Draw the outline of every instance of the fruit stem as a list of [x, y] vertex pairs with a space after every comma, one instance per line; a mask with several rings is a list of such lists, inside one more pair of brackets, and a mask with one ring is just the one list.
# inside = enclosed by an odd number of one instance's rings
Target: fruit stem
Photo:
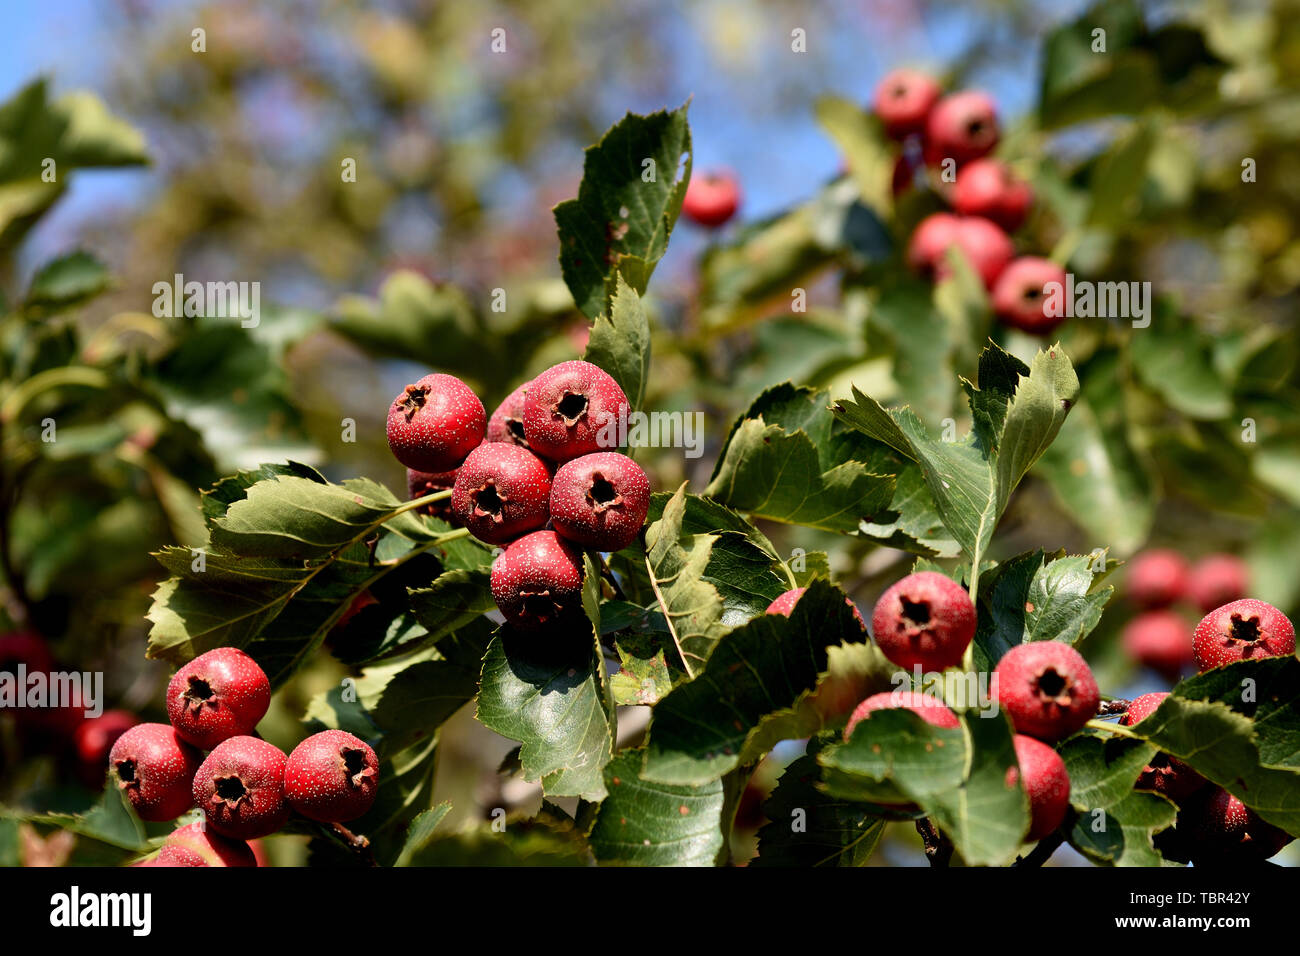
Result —
[[1111, 723], [1098, 719], [1093, 719], [1086, 722], [1085, 726], [1096, 730], [1100, 730], [1135, 739], [1144, 739], [1138, 734], [1134, 732], [1127, 727], [1119, 724]]
[[449, 498], [453, 494], [453, 489], [445, 489], [407, 502], [393, 511], [393, 516], [403, 513]]
[[438, 535], [433, 539], [434, 543], [440, 544], [468, 537], [471, 534], [467, 528], [461, 528]]

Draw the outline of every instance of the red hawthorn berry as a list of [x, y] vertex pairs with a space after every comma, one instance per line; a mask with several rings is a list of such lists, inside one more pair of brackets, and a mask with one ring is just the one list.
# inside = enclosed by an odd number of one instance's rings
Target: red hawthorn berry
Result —
[[179, 735], [188, 742], [209, 751], [226, 739], [251, 733], [269, 708], [271, 693], [268, 677], [251, 657], [236, 647], [219, 647], [200, 655], [179, 669], [169, 681], [166, 704], [169, 718]]
[[456, 469], [469, 453], [483, 441], [486, 428], [486, 414], [481, 401], [465, 383], [450, 375], [436, 373], [428, 375], [409, 385], [393, 401], [387, 417], [387, 438], [394, 457], [406, 467], [427, 473], [441, 473]]
[[246, 842], [226, 838], [212, 832], [201, 823], [193, 823], [175, 830], [167, 837], [153, 865], [169, 867], [256, 867], [258, 863], [252, 850]]
[[1231, 602], [1245, 597], [1249, 587], [1249, 572], [1244, 561], [1232, 554], [1213, 554], [1201, 560], [1192, 568], [1188, 581], [1187, 596], [1205, 613]]
[[[1053, 283], [1058, 290], [1063, 290], [1067, 280], [1065, 269], [1048, 259], [1024, 255], [1012, 261], [1003, 270], [993, 285], [992, 298], [994, 311], [1003, 324], [1034, 335], [1049, 335], [1066, 320], [1064, 308], [1056, 309], [1060, 314], [1049, 314], [1048, 305], [1053, 300], [1047, 288]], [[1062, 303], [1063, 291], [1056, 299]]]
[[532, 382], [525, 382], [516, 388], [496, 409], [489, 418], [484, 442], [507, 442], [529, 448], [523, 427], [524, 408], [526, 393]]
[[1292, 841], [1292, 837], [1280, 828], [1266, 822], [1237, 798], [1221, 788], [1213, 787], [1196, 796], [1180, 809], [1176, 825], [1177, 830], [1190, 838], [1187, 842], [1194, 864], [1234, 864], [1259, 863], [1273, 856]]
[[564, 462], [590, 453], [616, 450], [619, 423], [630, 411], [628, 400], [615, 380], [596, 365], [583, 361], [568, 361], [552, 367], [535, 378], [526, 394], [524, 409], [524, 430], [529, 444], [534, 452], [556, 462]]
[[1132, 659], [1171, 680], [1177, 680], [1193, 663], [1193, 637], [1191, 624], [1170, 609], [1157, 609], [1140, 613], [1125, 626], [1122, 638], [1124, 649]]
[[843, 735], [845, 741], [849, 740], [856, 725], [876, 711], [894, 709], [907, 709], [916, 714], [930, 725], [947, 729], [954, 729], [960, 726], [957, 716], [938, 698], [924, 693], [898, 690], [874, 694], [860, 702], [851, 713]]
[[290, 753], [285, 770], [285, 795], [291, 806], [298, 812], [311, 819], [324, 822], [347, 822], [365, 814], [374, 803], [377, 794], [379, 770], [377, 758], [372, 748], [355, 736], [340, 730], [327, 730], [306, 738]]
[[952, 247], [959, 249], [986, 286], [991, 288], [1014, 256], [1014, 246], [1003, 230], [991, 221], [978, 217], [959, 217], [946, 213], [935, 213], [920, 222], [909, 241], [907, 256], [908, 264], [920, 273], [940, 281], [952, 274], [947, 250]]
[[1280, 611], [1268, 603], [1254, 599], [1244, 599], [1229, 603], [1207, 614], [1194, 629], [1193, 654], [1199, 672], [1245, 659], [1291, 655], [1295, 653], [1295, 632], [1291, 621]]
[[1031, 842], [1039, 840], [1055, 831], [1063, 821], [1069, 806], [1070, 780], [1063, 760], [1053, 748], [1032, 737], [1017, 733], [1013, 740], [1018, 767], [1009, 769], [1007, 775], [1008, 786], [1014, 786], [1021, 778], [1029, 799], [1031, 820], [1026, 840]]
[[[778, 614], [786, 617], [790, 616], [797, 602], [805, 592], [807, 588], [799, 587], [785, 592], [772, 601], [764, 612], [770, 614]], [[857, 607], [850, 598], [846, 597], [845, 602], [853, 611], [857, 620], [864, 630], [868, 627]]]
[[1000, 131], [994, 102], [987, 94], [977, 91], [964, 91], [943, 96], [929, 112], [926, 120], [924, 149], [927, 164], [940, 165], [944, 159], [951, 158], [959, 165], [983, 157], [993, 150], [999, 141]]
[[936, 80], [924, 72], [912, 69], [902, 68], [890, 71], [877, 85], [873, 99], [873, 108], [883, 125], [887, 136], [898, 141], [924, 130], [928, 115], [942, 94], [942, 89]]
[[[1206, 780], [1184, 763], [1165, 753], [1157, 753], [1144, 768], [1135, 785], [1136, 789], [1157, 792], [1179, 803], [1206, 784]], [[1170, 695], [1166, 692], [1156, 692], [1142, 695], [1132, 700], [1127, 711], [1118, 722], [1124, 726], [1134, 726], [1156, 711], [1161, 703]]]
[[134, 714], [124, 710], [110, 710], [97, 717], [84, 719], [77, 727], [74, 736], [74, 746], [77, 758], [78, 774], [86, 786], [97, 789], [103, 785], [105, 768], [113, 745], [125, 732], [140, 722]]
[[716, 228], [731, 219], [739, 208], [741, 197], [739, 184], [734, 174], [726, 171], [713, 171], [692, 176], [683, 199], [682, 213], [697, 224], [709, 228]]
[[976, 611], [965, 589], [947, 576], [934, 572], [924, 571], [908, 575], [887, 589], [876, 604], [872, 616], [872, 634], [879, 648], [891, 662], [910, 671], [918, 665], [924, 671], [938, 671], [959, 665], [976, 629]]
[[1013, 232], [1023, 224], [1033, 200], [1033, 190], [1028, 184], [1016, 178], [1007, 165], [999, 161], [990, 159], [978, 159], [965, 164], [957, 173], [953, 193], [953, 204], [956, 211], [962, 215], [979, 216], [989, 219], [1008, 232]]
[[[437, 492], [452, 489], [459, 469], [446, 472], [434, 473], [422, 472], [407, 468], [407, 480], [408, 500], [414, 500]], [[418, 508], [419, 513], [455, 524], [455, 518], [452, 512], [450, 499], [444, 499]]]
[[549, 517], [548, 505], [552, 489], [551, 474], [545, 463], [528, 449], [506, 442], [483, 443], [471, 453], [460, 467], [451, 499], [452, 510], [458, 521], [480, 540], [492, 544], [503, 544], [544, 525]]
[[545, 530], [531, 533], [511, 543], [493, 564], [490, 580], [492, 595], [498, 607], [507, 620], [523, 629], [536, 629], [561, 622], [580, 611], [583, 565], [581, 551], [551, 531]]
[[1084, 658], [1070, 645], [1054, 641], [1038, 641], [1014, 646], [1004, 654], [994, 670], [995, 693], [1000, 706], [1011, 718], [1017, 732], [1048, 741], [1060, 740], [1081, 729], [1087, 721], [1096, 715], [1100, 698], [1096, 682]]
[[1134, 558], [1127, 571], [1126, 580], [1129, 596], [1139, 606], [1151, 608], [1167, 606], [1186, 597], [1190, 576], [1190, 569], [1186, 560], [1178, 553], [1169, 549], [1151, 549], [1141, 553]]
[[207, 826], [218, 834], [232, 839], [247, 840], [268, 835], [282, 828], [291, 813], [284, 791], [286, 756], [282, 751], [263, 740], [249, 736], [237, 736], [219, 743], [198, 768], [193, 780], [193, 800], [206, 816]]
[[644, 471], [629, 457], [615, 452], [602, 452], [583, 456], [563, 464], [556, 472], [550, 491], [550, 517], [556, 533], [575, 544], [600, 551], [615, 552], [627, 547], [638, 537], [648, 511], [650, 491], [649, 481]]
[[202, 758], [198, 750], [179, 738], [172, 727], [158, 723], [143, 723], [131, 728], [121, 735], [110, 749], [109, 762], [112, 778], [123, 792], [141, 820], [152, 822], [171, 820], [190, 809], [193, 804], [191, 784]]

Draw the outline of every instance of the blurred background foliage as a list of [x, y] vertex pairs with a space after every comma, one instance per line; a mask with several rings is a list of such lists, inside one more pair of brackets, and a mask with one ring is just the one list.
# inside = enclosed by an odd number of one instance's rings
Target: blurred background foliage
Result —
[[[4, 281], [0, 566], [8, 624], [43, 634], [61, 661], [105, 673], [109, 703], [154, 718], [166, 668], [143, 660], [150, 592], [162, 575], [149, 554], [170, 543], [202, 544], [197, 492], [235, 469], [294, 458], [335, 479], [366, 474], [401, 492], [404, 475], [385, 447], [382, 423], [391, 395], [430, 366], [462, 374], [491, 407], [524, 378], [582, 352], [587, 326], [559, 277], [552, 206], [576, 194], [583, 150], [626, 110], [645, 112], [690, 101], [696, 169], [735, 168], [746, 196], [740, 222], [713, 236], [681, 224], [646, 301], [654, 319], [654, 362], [645, 407], [707, 413], [707, 452], [695, 462], [670, 449], [642, 456], [658, 489], [704, 486], [731, 422], [763, 388], [787, 379], [845, 394], [850, 382], [886, 403], [908, 401], [936, 430], [947, 417], [966, 428], [955, 375], [969, 376], [986, 335], [1024, 358], [1036, 343], [992, 324], [982, 291], [958, 280], [933, 289], [904, 273], [899, 251], [916, 221], [942, 204], [928, 188], [890, 196], [891, 164], [861, 107], [884, 71], [905, 61], [934, 68], [951, 87], [980, 86], [998, 98], [1006, 131], [998, 153], [1034, 184], [1040, 201], [1015, 243], [1022, 253], [1050, 254], [1083, 279], [1150, 281], [1158, 299], [1151, 328], [1075, 319], [1060, 334], [1084, 384], [1084, 398], [1007, 513], [995, 558], [1038, 547], [1126, 556], [1149, 544], [1172, 545], [1191, 557], [1227, 549], [1250, 559], [1255, 594], [1294, 613], [1300, 601], [1300, 461], [1296, 320], [1300, 265], [1300, 5], [1293, 2], [1085, 3], [1009, 2], [630, 2], [548, 0], [463, 4], [427, 0], [180, 3], [125, 1], [51, 8], [101, 62], [84, 94], [62, 79], [14, 78], [0, 110], [0, 276]], [[461, 714], [443, 729], [438, 788], [463, 822], [493, 806], [535, 806], [540, 792], [494, 772], [511, 747]], [[54, 740], [34, 741], [5, 723], [0, 801], [41, 810], [78, 810], [94, 799]], [[828, 550], [837, 580], [866, 608], [911, 558], [862, 538], [775, 526], [765, 528], [780, 549]], [[155, 318], [152, 287], [178, 273], [194, 281], [260, 281], [264, 316], [255, 330], [219, 318]], [[262, 733], [292, 745], [306, 702], [346, 671], [325, 656], [278, 695]], [[1118, 694], [1166, 687], [1116, 652], [1122, 607], [1087, 642], [1101, 682]], [[0, 859], [67, 853], [4, 828]], [[878, 861], [916, 862], [905, 828]], [[75, 42], [57, 65], [80, 78]], [[753, 828], [740, 827], [734, 852], [744, 860]], [[1106, 29], [1107, 54], [1090, 51], [1094, 28]], [[794, 29], [806, 30], [808, 53], [790, 51]], [[505, 29], [506, 53], [491, 52], [493, 28]], [[793, 290], [807, 290], [807, 312], [792, 312]], [[57, 422], [57, 443], [40, 440], [47, 419]], [[41, 179], [45, 157], [57, 162], [56, 182]], [[195, 27], [205, 30], [205, 53], [191, 51]], [[302, 858], [291, 837], [276, 854]]]

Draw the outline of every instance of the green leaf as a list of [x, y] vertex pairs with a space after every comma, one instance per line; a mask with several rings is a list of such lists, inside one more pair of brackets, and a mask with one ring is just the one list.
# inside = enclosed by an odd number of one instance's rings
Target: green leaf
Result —
[[604, 770], [608, 796], [597, 808], [587, 839], [598, 862], [605, 865], [684, 866], [716, 866], [727, 857], [726, 835], [730, 824], [724, 812], [729, 803], [723, 780], [715, 779], [698, 786], [662, 784], [640, 779], [641, 751], [631, 750], [618, 754]]
[[691, 173], [691, 141], [686, 104], [677, 109], [641, 116], [629, 113], [606, 133], [600, 142], [585, 151], [583, 178], [577, 198], [560, 203], [553, 211], [559, 232], [561, 270], [579, 309], [591, 319], [603, 312], [615, 286], [614, 277], [620, 273], [633, 290], [643, 295], [652, 271], [665, 252]]
[[604, 660], [589, 636], [555, 646], [540, 646], [536, 639], [504, 628], [493, 640], [484, 658], [477, 715], [484, 726], [522, 744], [520, 757], [525, 780], [541, 781], [547, 796], [579, 796], [591, 800], [603, 799], [606, 789], [601, 772], [612, 756], [616, 720], [604, 687]]
[[1021, 785], [1008, 785], [1008, 771], [1018, 766], [1007, 720], [982, 717], [973, 711], [960, 716], [960, 729], [935, 728], [907, 710], [884, 710], [859, 723], [848, 743], [829, 745], [817, 758], [823, 769], [823, 791], [836, 798], [873, 802], [899, 794], [935, 821], [968, 865], [1004, 865], [1013, 859], [1029, 827], [1028, 802]]
[[861, 193], [862, 200], [882, 217], [891, 215], [893, 207], [893, 194], [892, 190], [894, 158], [877, 117], [857, 104], [838, 96], [824, 96], [817, 101], [814, 108], [818, 122], [838, 146]]
[[892, 476], [873, 473], [871, 463], [880, 452], [836, 424], [828, 408], [828, 393], [796, 388], [788, 383], [766, 391], [734, 426], [705, 493], [727, 506], [765, 519], [841, 532], [855, 532], [861, 522], [883, 512], [895, 492]]
[[1214, 368], [1210, 354], [1210, 342], [1167, 298], [1153, 302], [1150, 328], [1135, 329], [1129, 344], [1134, 370], [1142, 382], [1162, 397], [1173, 408], [1194, 419], [1218, 420], [1230, 415], [1233, 407], [1229, 386]]
[[112, 279], [106, 266], [91, 254], [84, 251], [76, 251], [49, 262], [36, 273], [29, 287], [24, 305], [29, 312], [46, 313], [72, 307], [97, 295], [111, 286]]
[[651, 349], [649, 322], [639, 296], [627, 283], [621, 273], [617, 276], [615, 292], [611, 302], [609, 315], [602, 313], [594, 319], [584, 358], [609, 373], [618, 383], [628, 398], [632, 409], [639, 409], [643, 401], [649, 372]]
[[70, 814], [54, 813], [34, 815], [26, 818], [29, 822], [57, 827], [95, 841], [138, 853], [147, 850], [148, 841], [143, 825], [130, 808], [120, 788], [109, 778], [102, 794], [93, 807], [83, 814]]
[[980, 358], [979, 389], [965, 383], [974, 421], [971, 431], [959, 441], [947, 442], [935, 437], [908, 407], [888, 411], [853, 387], [854, 401], [840, 401], [835, 408], [836, 417], [919, 463], [944, 524], [976, 565], [982, 560], [994, 529], [1016, 485], [1054, 438], [1079, 393], [1078, 379], [1059, 345], [1037, 353], [1030, 368], [991, 343]]
[[571, 823], [557, 822], [542, 815], [535, 819], [508, 819], [503, 830], [492, 824], [445, 834], [435, 833], [420, 847], [412, 852], [403, 865], [426, 867], [453, 867], [458, 866], [493, 867], [538, 866], [545, 867], [590, 865], [590, 854], [582, 837]]
[[1168, 865], [1153, 844], [1153, 834], [1174, 824], [1178, 808], [1159, 794], [1134, 791], [1133, 787], [1143, 768], [1155, 754], [1155, 748], [1139, 741], [1076, 734], [1059, 748], [1071, 782], [1071, 802], [1079, 815], [1068, 836], [1071, 845], [1097, 863], [1124, 866], [1153, 866]]
[[762, 614], [726, 636], [716, 647], [700, 674], [665, 697], [654, 710], [645, 751], [644, 779], [673, 784], [701, 784], [719, 777], [741, 765], [755, 762], [781, 740], [808, 736], [821, 727], [821, 717], [809, 700], [828, 664], [827, 646], [864, 640], [865, 632], [840, 591], [824, 581], [813, 581], [788, 617]]
[[859, 803], [835, 798], [817, 789], [819, 770], [815, 755], [809, 754], [796, 759], [785, 770], [763, 809], [769, 820], [758, 832], [758, 855], [749, 866], [811, 866], [858, 867], [866, 865], [883, 836], [886, 820], [867, 814]]
[[411, 865], [412, 858], [429, 844], [438, 825], [452, 809], [451, 803], [445, 801], [418, 814], [412, 821], [408, 829], [406, 839], [401, 852], [394, 866], [403, 867]]

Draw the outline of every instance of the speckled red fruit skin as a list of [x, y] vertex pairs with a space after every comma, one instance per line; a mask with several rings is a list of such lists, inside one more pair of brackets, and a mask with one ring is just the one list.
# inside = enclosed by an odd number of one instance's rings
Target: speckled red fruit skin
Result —
[[[1034, 335], [1049, 335], [1066, 320], [1063, 298], [1067, 277], [1064, 269], [1049, 259], [1025, 255], [1011, 261], [999, 275], [992, 288], [992, 302], [995, 313], [1003, 324]], [[1055, 298], [1047, 291], [1052, 284], [1059, 291]], [[1052, 309], [1053, 314], [1049, 314], [1048, 306], [1057, 304], [1061, 307]]]
[[628, 546], [638, 537], [648, 511], [650, 487], [647, 475], [630, 457], [614, 452], [599, 452], [571, 460], [557, 470], [551, 486], [549, 509], [554, 530], [563, 538], [580, 546], [606, 552], [616, 552]]
[[581, 551], [548, 529], [531, 533], [511, 543], [493, 564], [490, 579], [491, 592], [499, 609], [509, 622], [524, 630], [545, 628], [561, 623], [580, 612], [583, 575]]
[[927, 163], [938, 166], [944, 159], [951, 158], [959, 165], [986, 155], [996, 147], [1000, 134], [995, 104], [991, 97], [981, 91], [962, 91], [941, 97], [927, 115], [924, 137], [924, 151]]
[[[1164, 753], [1159, 753], [1144, 768], [1135, 785], [1136, 789], [1153, 791], [1179, 802], [1206, 785], [1207, 781], [1184, 763]], [[1119, 720], [1122, 726], [1134, 726], [1156, 711], [1161, 703], [1170, 695], [1166, 692], [1156, 692], [1142, 695], [1132, 700], [1127, 711]]]
[[169, 834], [155, 862], [156, 866], [184, 867], [254, 867], [258, 865], [252, 850], [246, 842], [228, 839], [210, 831], [201, 823], [193, 823], [177, 829]]
[[1240, 660], [1291, 655], [1295, 653], [1295, 632], [1292, 622], [1280, 611], [1268, 603], [1254, 599], [1242, 599], [1222, 606], [1206, 615], [1194, 629], [1193, 653], [1197, 669], [1202, 672]]
[[194, 775], [193, 802], [205, 813], [208, 827], [220, 835], [236, 840], [249, 840], [268, 835], [280, 829], [289, 818], [290, 808], [284, 794], [284, 780], [287, 758], [282, 751], [263, 740], [249, 736], [238, 736], [220, 743], [207, 757]]
[[959, 664], [975, 633], [976, 611], [966, 591], [952, 579], [936, 572], [923, 571], [906, 576], [886, 590], [875, 606], [871, 617], [873, 637], [883, 653], [893, 663], [910, 671], [918, 665], [924, 671], [939, 671]]
[[192, 782], [203, 758], [198, 750], [180, 739], [169, 725], [157, 723], [143, 723], [131, 728], [121, 735], [113, 745], [109, 754], [109, 765], [112, 779], [125, 794], [140, 819], [151, 822], [173, 820], [193, 806]]
[[552, 483], [549, 469], [544, 462], [530, 451], [512, 443], [495, 442], [482, 444], [471, 453], [459, 469], [451, 499], [451, 506], [456, 519], [478, 539], [490, 544], [503, 544], [544, 525], [548, 519]]
[[[806, 589], [802, 587], [786, 591], [771, 602], [764, 612], [768, 614], [778, 614], [786, 617], [790, 616], [798, 600], [805, 593]], [[846, 597], [845, 602], [853, 611], [858, 622], [865, 631], [867, 626], [859, 610], [852, 600]]]
[[[454, 485], [458, 470], [436, 473], [422, 472], [407, 468], [407, 480], [408, 500], [412, 500], [442, 491], [451, 489]], [[451, 508], [450, 499], [443, 499], [416, 509], [419, 513], [451, 523], [456, 523]]]
[[[630, 411], [628, 400], [615, 380], [596, 365], [582, 361], [568, 361], [552, 367], [535, 378], [527, 392], [524, 410], [524, 432], [532, 451], [556, 462], [564, 462], [590, 453], [615, 450], [618, 421]], [[610, 442], [609, 447], [602, 447], [602, 440]]]
[[1168, 609], [1156, 609], [1141, 613], [1125, 626], [1122, 637], [1123, 646], [1130, 658], [1171, 680], [1176, 680], [1193, 666], [1193, 644], [1192, 625], [1177, 613]]
[[308, 737], [297, 746], [289, 756], [285, 772], [285, 794], [291, 806], [298, 812], [311, 819], [324, 822], [347, 822], [365, 814], [375, 802], [379, 780], [379, 765], [375, 752], [362, 740], [342, 730], [327, 730]]
[[1291, 842], [1292, 837], [1284, 831], [1266, 822], [1236, 798], [1220, 787], [1207, 789], [1187, 802], [1180, 811], [1176, 824], [1177, 830], [1186, 837], [1192, 861], [1199, 864], [1237, 864], [1258, 863], [1270, 858]]
[[844, 731], [844, 741], [849, 740], [856, 725], [875, 711], [894, 709], [907, 709], [916, 714], [930, 725], [952, 730], [959, 726], [958, 718], [942, 701], [930, 695], [912, 691], [899, 690], [874, 694], [860, 702], [851, 713]]
[[900, 68], [888, 73], [876, 87], [873, 98], [873, 108], [891, 139], [900, 141], [911, 135], [920, 133], [924, 130], [927, 116], [942, 94], [942, 89], [936, 80], [928, 74], [914, 69]]
[[87, 786], [98, 789], [103, 783], [104, 771], [112, 746], [126, 731], [140, 723], [136, 715], [124, 710], [109, 710], [97, 717], [84, 719], [78, 726], [73, 737], [78, 765], [78, 775]]
[[1033, 200], [1033, 190], [1028, 184], [1017, 178], [1006, 164], [993, 159], [979, 159], [967, 163], [958, 171], [953, 192], [953, 205], [956, 211], [963, 215], [984, 217], [992, 221], [1008, 232], [1013, 232], [1023, 224]]
[[450, 375], [434, 372], [407, 386], [394, 400], [390, 407], [387, 420], [387, 438], [394, 457], [408, 468], [431, 473], [445, 472], [457, 468], [467, 455], [483, 441], [486, 428], [486, 414], [481, 401], [465, 383]]
[[1069, 807], [1070, 781], [1063, 759], [1053, 748], [1032, 737], [1017, 733], [1013, 742], [1019, 769], [1008, 770], [1008, 785], [1013, 785], [1021, 778], [1029, 799], [1031, 820], [1027, 841], [1037, 841], [1055, 831], [1061, 824]]
[[1191, 570], [1187, 587], [1187, 597], [1204, 613], [1246, 596], [1249, 588], [1249, 572], [1246, 563], [1233, 554], [1212, 554], [1197, 562]]
[[719, 227], [731, 219], [738, 209], [741, 201], [741, 193], [738, 181], [734, 175], [725, 171], [712, 171], [692, 176], [683, 199], [682, 211], [685, 216], [696, 224], [709, 228]]
[[1182, 599], [1186, 596], [1190, 580], [1190, 569], [1187, 561], [1178, 553], [1169, 549], [1151, 549], [1141, 553], [1134, 558], [1127, 569], [1126, 584], [1129, 598], [1139, 606], [1151, 608], [1164, 607]]
[[1005, 653], [994, 670], [995, 692], [1000, 706], [1011, 718], [1017, 732], [1048, 741], [1061, 740], [1082, 728], [1087, 721], [1096, 715], [1100, 699], [1097, 685], [1089, 666], [1081, 655], [1069, 645], [1054, 641], [1040, 641], [1017, 645]]
[[485, 442], [508, 442], [525, 448], [529, 447], [523, 428], [523, 417], [526, 393], [532, 382], [525, 382], [519, 386], [497, 407], [488, 420], [485, 438]]
[[166, 711], [179, 736], [204, 750], [211, 750], [222, 741], [252, 732], [269, 707], [271, 691], [267, 676], [251, 657], [235, 647], [220, 647], [200, 655], [179, 669], [170, 680], [166, 694]]

